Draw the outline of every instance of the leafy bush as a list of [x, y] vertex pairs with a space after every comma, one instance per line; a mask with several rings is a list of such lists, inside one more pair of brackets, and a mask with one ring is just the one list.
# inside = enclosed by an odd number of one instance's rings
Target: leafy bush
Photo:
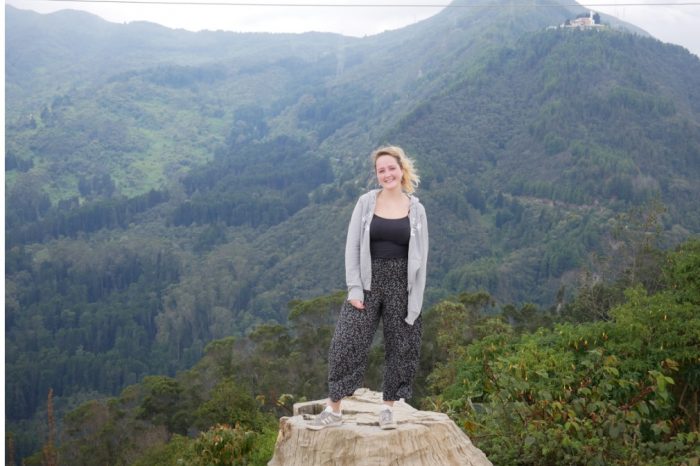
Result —
[[276, 429], [266, 429], [261, 432], [248, 431], [237, 425], [233, 427], [223, 424], [219, 424], [200, 434], [199, 438], [193, 439], [176, 435], [167, 444], [154, 448], [141, 457], [133, 466], [169, 466], [176, 465], [199, 466], [212, 466], [216, 465], [227, 466], [242, 465], [265, 466], [272, 456], [277, 434]]
[[203, 466], [216, 465], [238, 465], [247, 464], [244, 457], [253, 450], [256, 434], [252, 432], [244, 430], [238, 425], [231, 427], [227, 425], [220, 424], [201, 434], [194, 444], [194, 451], [198, 454], [198, 459], [197, 463]]
[[700, 342], [697, 277], [700, 273], [700, 242], [690, 241], [668, 256], [666, 273], [668, 287], [650, 296], [640, 285], [627, 289], [625, 303], [611, 310], [612, 321], [581, 324], [560, 324], [551, 329], [517, 335], [497, 319], [483, 320], [475, 326], [475, 335], [486, 335], [472, 343], [432, 374], [430, 381], [433, 392], [441, 394], [427, 400], [426, 405], [449, 412], [496, 465], [584, 465], [697, 464], [700, 441], [697, 400], [700, 387], [697, 376], [700, 371], [697, 349]]

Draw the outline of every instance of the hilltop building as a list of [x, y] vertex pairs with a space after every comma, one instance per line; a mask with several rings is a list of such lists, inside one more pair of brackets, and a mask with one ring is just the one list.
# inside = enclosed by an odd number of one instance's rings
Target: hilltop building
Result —
[[572, 20], [568, 20], [559, 27], [575, 28], [586, 29], [591, 28], [604, 27], [600, 22], [600, 15], [591, 11], [587, 14], [583, 14], [578, 16]]

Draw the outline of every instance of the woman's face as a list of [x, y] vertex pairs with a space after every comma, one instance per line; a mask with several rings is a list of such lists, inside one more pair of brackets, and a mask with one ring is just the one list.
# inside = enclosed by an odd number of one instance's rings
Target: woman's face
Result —
[[394, 189], [400, 189], [403, 175], [402, 171], [397, 159], [390, 155], [382, 155], [376, 159], [375, 166], [377, 179], [382, 188], [389, 190]]

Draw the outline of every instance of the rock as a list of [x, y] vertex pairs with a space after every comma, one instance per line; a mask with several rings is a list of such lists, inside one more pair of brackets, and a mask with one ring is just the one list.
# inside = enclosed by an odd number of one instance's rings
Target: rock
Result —
[[381, 393], [362, 388], [357, 390], [354, 395], [343, 400], [344, 425], [316, 431], [305, 428], [306, 424], [325, 408], [327, 400], [320, 400], [294, 405], [294, 416], [280, 418], [280, 428], [273, 457], [267, 466], [318, 466], [325, 465], [344, 466], [397, 465], [446, 466], [450, 465], [471, 466], [493, 466], [483, 452], [473, 445], [468, 437], [446, 414], [427, 411], [420, 411], [401, 401], [394, 403], [394, 417], [399, 427], [394, 430], [381, 430], [378, 425], [377, 411], [381, 408], [382, 400]]

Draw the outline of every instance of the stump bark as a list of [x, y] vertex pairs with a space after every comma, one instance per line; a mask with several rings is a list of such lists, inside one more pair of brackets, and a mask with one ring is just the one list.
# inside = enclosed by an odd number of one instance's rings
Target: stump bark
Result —
[[399, 427], [394, 430], [381, 430], [378, 425], [377, 411], [382, 407], [382, 394], [362, 388], [356, 391], [353, 396], [343, 399], [343, 425], [317, 431], [306, 429], [306, 424], [325, 408], [327, 399], [294, 404], [294, 416], [280, 418], [280, 427], [273, 457], [267, 466], [369, 466], [373, 465], [430, 466], [493, 466], [483, 452], [474, 446], [466, 434], [444, 413], [417, 410], [401, 400], [394, 404], [394, 417]]

